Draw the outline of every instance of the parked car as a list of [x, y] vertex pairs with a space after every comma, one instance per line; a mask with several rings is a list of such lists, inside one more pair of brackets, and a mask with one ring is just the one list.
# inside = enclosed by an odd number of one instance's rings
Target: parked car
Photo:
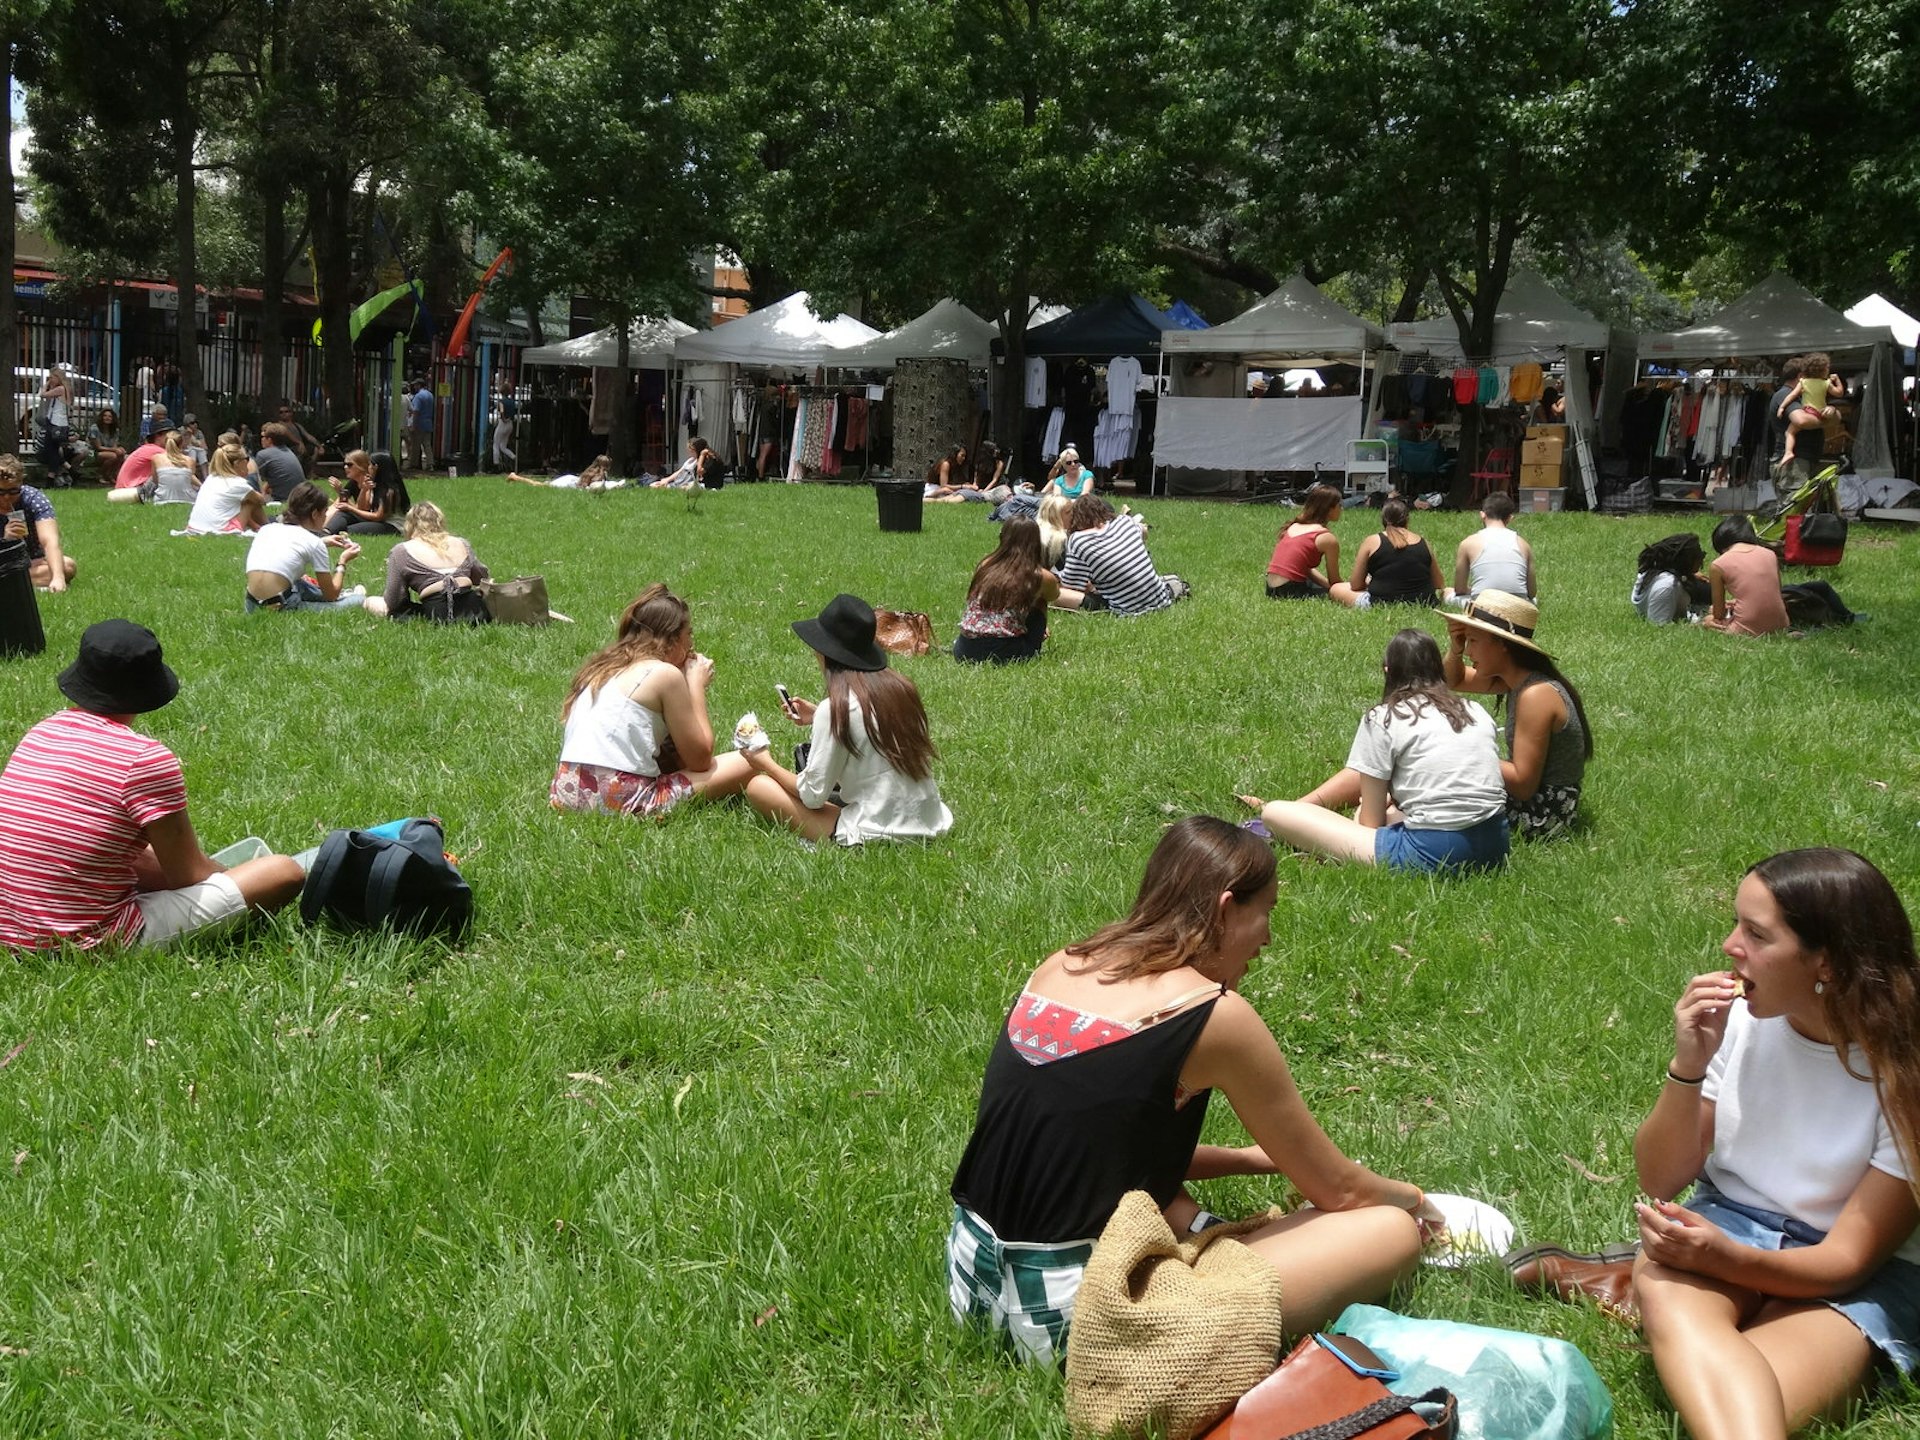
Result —
[[[104, 381], [69, 369], [68, 376], [73, 392], [73, 401], [70, 407], [69, 431], [74, 437], [84, 440], [88, 429], [104, 409], [120, 410], [120, 397], [115, 387]], [[15, 412], [20, 422], [21, 445], [29, 445], [36, 434], [41, 392], [49, 372], [46, 367], [15, 367]], [[127, 433], [127, 416], [121, 415], [121, 432]], [[138, 436], [137, 416], [131, 431]]]

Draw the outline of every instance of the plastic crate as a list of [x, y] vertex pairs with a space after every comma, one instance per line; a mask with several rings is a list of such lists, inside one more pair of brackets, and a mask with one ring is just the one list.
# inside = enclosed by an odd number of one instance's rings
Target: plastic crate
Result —
[[1517, 491], [1516, 507], [1518, 511], [1541, 513], [1563, 510], [1566, 487], [1551, 487], [1520, 487]]

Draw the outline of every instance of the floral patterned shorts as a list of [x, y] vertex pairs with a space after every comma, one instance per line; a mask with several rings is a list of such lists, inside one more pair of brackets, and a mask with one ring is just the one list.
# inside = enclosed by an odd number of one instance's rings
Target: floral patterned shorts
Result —
[[694, 793], [692, 781], [685, 773], [674, 771], [651, 777], [611, 768], [560, 761], [550, 787], [550, 803], [555, 809], [579, 812], [619, 814], [644, 818], [663, 814]]
[[1558, 838], [1570, 832], [1577, 815], [1580, 791], [1576, 786], [1548, 787], [1542, 786], [1529, 801], [1520, 804], [1509, 802], [1508, 816], [1515, 839], [1548, 840]]

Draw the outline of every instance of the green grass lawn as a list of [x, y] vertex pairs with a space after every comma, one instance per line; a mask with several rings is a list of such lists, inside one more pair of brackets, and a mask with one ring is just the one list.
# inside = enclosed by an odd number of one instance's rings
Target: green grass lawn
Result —
[[[1065, 1435], [1058, 1376], [1010, 1367], [948, 1321], [942, 1260], [952, 1177], [995, 1026], [1036, 960], [1124, 911], [1162, 826], [1197, 809], [1235, 816], [1234, 791], [1298, 795], [1341, 762], [1394, 628], [1437, 618], [1268, 603], [1260, 583], [1280, 512], [1204, 501], [1147, 502], [1156, 560], [1195, 584], [1193, 600], [1141, 621], [1062, 615], [1038, 663], [965, 670], [938, 656], [899, 662], [925, 696], [956, 828], [936, 846], [808, 851], [734, 801], [647, 824], [556, 815], [545, 806], [567, 680], [642, 584], [663, 579], [692, 603], [697, 647], [716, 658], [715, 728], [749, 709], [777, 717], [774, 682], [817, 696], [815, 659], [786, 628], [842, 589], [929, 614], [949, 642], [972, 564], [995, 539], [979, 507], [929, 507], [924, 534], [880, 534], [867, 490], [770, 485], [705, 495], [540, 493], [484, 478], [420, 483], [498, 574], [540, 572], [575, 625], [455, 632], [342, 617], [241, 615], [242, 541], [168, 539], [186, 511], [110, 508], [97, 491], [55, 496], [81, 579], [66, 597], [41, 596], [48, 653], [0, 665], [4, 742], [61, 703], [53, 682], [89, 622], [123, 614], [157, 630], [184, 689], [143, 725], [183, 756], [196, 825], [210, 848], [251, 832], [296, 851], [334, 827], [437, 812], [478, 896], [477, 932], [464, 950], [307, 931], [294, 919], [165, 954], [23, 960], [1, 992], [0, 1119], [0, 1432], [9, 1435]], [[1517, 853], [1507, 874], [1442, 883], [1282, 857], [1273, 942], [1243, 987], [1272, 1023], [1319, 1118], [1348, 1153], [1433, 1189], [1475, 1193], [1512, 1213], [1524, 1237], [1594, 1244], [1631, 1235], [1632, 1137], [1670, 1054], [1670, 1009], [1685, 976], [1714, 965], [1743, 867], [1778, 848], [1827, 842], [1860, 849], [1920, 906], [1913, 588], [1920, 538], [1858, 527], [1834, 581], [1868, 625], [1769, 642], [1640, 625], [1625, 602], [1639, 545], [1702, 518], [1522, 517], [1544, 580], [1542, 639], [1582, 688], [1598, 743], [1578, 838]], [[1673, 1433], [1639, 1337], [1586, 1310], [1516, 1297], [1497, 1266], [1424, 1274], [1403, 1309], [1563, 1335], [1583, 1347], [1613, 1391], [1623, 1437]], [[1911, 1392], [1877, 1405], [1849, 1436], [1912, 1435], [1920, 1408]], [[1279, 1185], [1238, 1180], [1203, 1187], [1207, 1206], [1231, 1214], [1283, 1198]], [[1422, 517], [1445, 563], [1470, 516]], [[1223, 1103], [1208, 1138], [1243, 1144]], [[1338, 526], [1348, 555], [1369, 527], [1354, 514]], [[355, 568], [377, 589], [384, 539]]]

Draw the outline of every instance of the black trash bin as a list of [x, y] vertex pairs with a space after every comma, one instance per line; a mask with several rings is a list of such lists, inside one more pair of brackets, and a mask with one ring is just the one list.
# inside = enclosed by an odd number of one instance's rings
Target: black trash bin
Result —
[[884, 532], [917, 532], [922, 531], [924, 486], [921, 481], [875, 481], [874, 487], [877, 498], [879, 529]]
[[31, 576], [31, 565], [26, 541], [17, 539], [0, 541], [0, 657], [35, 655], [45, 651], [45, 639]]

